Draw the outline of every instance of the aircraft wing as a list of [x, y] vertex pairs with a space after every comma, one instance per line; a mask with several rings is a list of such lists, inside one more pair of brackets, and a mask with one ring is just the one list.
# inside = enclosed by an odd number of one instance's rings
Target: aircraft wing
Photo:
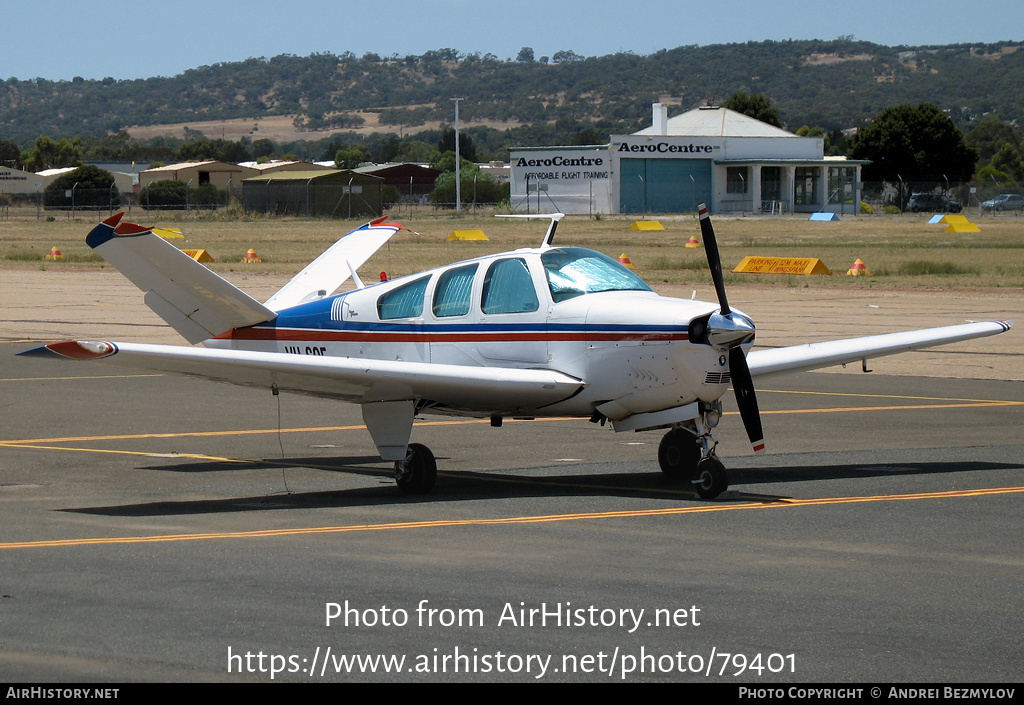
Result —
[[145, 227], [122, 221], [122, 212], [98, 224], [86, 238], [87, 244], [143, 291], [148, 306], [191, 343], [211, 338], [234, 328], [252, 325], [272, 319], [276, 314]]
[[118, 367], [183, 375], [247, 386], [270, 388], [276, 384], [280, 390], [359, 403], [405, 400], [426, 400], [455, 410], [511, 413], [539, 408], [571, 397], [586, 385], [582, 380], [555, 371], [466, 366], [401, 361], [346, 358], [144, 344], [80, 341], [65, 341], [28, 350], [19, 354], [33, 356], [54, 356], [67, 359], [93, 361]]
[[752, 377], [763, 377], [781, 373], [811, 370], [940, 345], [993, 335], [1008, 331], [1013, 325], [1013, 321], [991, 321], [888, 334], [763, 350], [752, 351], [745, 357]]
[[266, 306], [275, 311], [280, 311], [306, 301], [331, 295], [361, 266], [401, 228], [399, 224], [385, 222], [383, 217], [355, 229], [335, 243], [296, 275], [266, 302]]

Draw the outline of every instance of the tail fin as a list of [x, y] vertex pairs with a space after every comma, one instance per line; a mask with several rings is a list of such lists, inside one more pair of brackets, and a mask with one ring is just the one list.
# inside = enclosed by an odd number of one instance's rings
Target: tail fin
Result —
[[403, 226], [398, 224], [385, 222], [386, 218], [379, 218], [355, 229], [340, 239], [295, 276], [265, 303], [268, 308], [279, 311], [304, 302], [328, 296], [338, 288]]
[[145, 303], [179, 333], [191, 343], [196, 343], [236, 328], [260, 323], [274, 318], [277, 314], [156, 235], [148, 228], [122, 221], [123, 213], [119, 213], [98, 224], [86, 238], [86, 243], [145, 293]]

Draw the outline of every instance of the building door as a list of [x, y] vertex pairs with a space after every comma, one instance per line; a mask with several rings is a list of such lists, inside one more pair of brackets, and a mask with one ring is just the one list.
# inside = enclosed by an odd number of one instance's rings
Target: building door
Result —
[[620, 159], [620, 213], [668, 213], [695, 212], [699, 203], [707, 203], [713, 210], [712, 195], [712, 175], [711, 160], [693, 159]]

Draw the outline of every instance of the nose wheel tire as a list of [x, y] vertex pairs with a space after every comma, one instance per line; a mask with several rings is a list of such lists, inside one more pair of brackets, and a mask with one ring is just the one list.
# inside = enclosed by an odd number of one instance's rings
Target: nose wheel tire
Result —
[[727, 472], [723, 464], [717, 458], [709, 457], [700, 461], [696, 469], [696, 475], [693, 481], [694, 489], [698, 497], [702, 499], [714, 499], [728, 489], [728, 479]]
[[689, 480], [694, 478], [701, 458], [701, 449], [694, 435], [686, 430], [677, 428], [666, 433], [659, 446], [658, 455], [659, 464], [666, 477], [673, 479]]
[[414, 443], [409, 445], [406, 458], [395, 463], [395, 480], [400, 490], [406, 494], [426, 494], [431, 491], [435, 483], [437, 474], [436, 461], [431, 451], [425, 446]]

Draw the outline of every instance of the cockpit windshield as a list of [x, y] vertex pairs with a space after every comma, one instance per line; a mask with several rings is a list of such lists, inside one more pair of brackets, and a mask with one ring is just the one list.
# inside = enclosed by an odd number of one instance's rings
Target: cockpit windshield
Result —
[[585, 294], [609, 291], [652, 291], [644, 281], [618, 262], [603, 254], [589, 249], [568, 247], [552, 249], [544, 253], [541, 258], [553, 300], [556, 303]]

